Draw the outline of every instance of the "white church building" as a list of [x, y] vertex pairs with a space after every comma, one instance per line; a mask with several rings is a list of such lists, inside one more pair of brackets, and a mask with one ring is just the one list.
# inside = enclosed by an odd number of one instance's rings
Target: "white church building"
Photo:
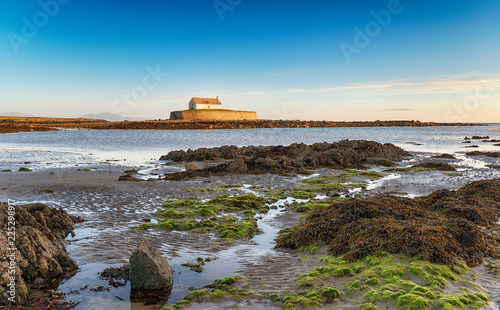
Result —
[[222, 105], [218, 98], [202, 98], [194, 97], [190, 100], [189, 105], [189, 109], [191, 110], [212, 109], [222, 109]]

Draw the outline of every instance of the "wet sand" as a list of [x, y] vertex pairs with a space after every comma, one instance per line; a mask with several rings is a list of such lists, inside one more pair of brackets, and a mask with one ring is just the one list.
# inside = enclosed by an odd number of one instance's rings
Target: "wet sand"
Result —
[[[143, 223], [143, 218], [155, 218], [154, 214], [166, 199], [185, 199], [192, 196], [207, 199], [222, 194], [215, 192], [190, 192], [185, 189], [209, 188], [216, 189], [218, 185], [233, 184], [244, 184], [244, 187], [227, 189], [227, 194], [242, 194], [253, 192], [259, 195], [266, 195], [265, 191], [251, 186], [265, 186], [274, 189], [290, 190], [301, 184], [303, 177], [270, 175], [233, 175], [195, 179], [188, 181], [164, 181], [118, 182], [118, 177], [131, 168], [114, 165], [101, 165], [92, 171], [76, 171], [82, 167], [21, 172], [0, 172], [0, 200], [14, 199], [20, 202], [40, 202], [56, 207], [61, 207], [69, 213], [83, 217], [86, 221], [75, 225], [75, 236], [69, 240], [68, 253], [79, 263], [81, 270], [76, 276], [62, 283], [59, 288], [67, 294], [66, 298], [81, 302], [76, 309], [105, 309], [121, 309], [129, 307], [136, 309], [149, 308], [139, 303], [131, 303], [128, 295], [130, 287], [110, 288], [110, 292], [93, 292], [88, 289], [107, 284], [96, 275], [107, 266], [119, 266], [127, 262], [140, 240], [147, 238], [170, 262], [175, 271], [174, 286], [170, 303], [176, 303], [189, 293], [191, 287], [200, 288], [218, 279], [239, 274], [245, 276], [244, 280], [238, 282], [237, 287], [243, 287], [255, 292], [267, 292], [240, 300], [222, 299], [215, 303], [192, 304], [191, 309], [220, 309], [226, 307], [245, 309], [275, 308], [266, 296], [271, 293], [290, 290], [297, 277], [319, 264], [316, 259], [323, 253], [312, 254], [310, 259], [303, 260], [306, 255], [300, 251], [274, 250], [274, 239], [280, 229], [296, 225], [301, 215], [278, 208], [263, 216], [258, 225], [265, 232], [249, 240], [238, 240], [232, 243], [209, 234], [202, 235], [186, 232], [170, 232], [158, 230], [135, 231], [131, 228]], [[431, 159], [429, 153], [416, 153], [414, 157], [400, 164], [406, 166], [432, 161], [452, 163], [462, 176], [450, 176], [438, 171], [391, 172], [381, 180], [369, 181], [366, 190], [352, 191], [350, 195], [368, 196], [373, 194], [393, 191], [406, 192], [409, 197], [424, 195], [441, 188], [456, 189], [472, 181], [500, 177], [500, 169], [483, 169], [490, 164], [498, 164], [498, 159], [486, 158]], [[496, 302], [500, 302], [500, 295], [494, 277], [482, 266], [474, 271], [486, 291]], [[197, 256], [218, 258], [206, 264], [203, 273], [195, 273], [180, 264], [184, 262], [195, 260]], [[159, 162], [157, 167], [147, 171], [157, 174], [182, 170], [182, 165], [162, 166]], [[314, 176], [340, 173], [324, 168], [313, 171]], [[51, 189], [54, 193], [38, 193], [43, 189]], [[375, 167], [374, 171], [382, 171], [387, 168]], [[141, 176], [146, 179], [155, 175], [148, 174]], [[80, 290], [87, 283], [89, 288]], [[341, 309], [350, 309], [347, 304]]]

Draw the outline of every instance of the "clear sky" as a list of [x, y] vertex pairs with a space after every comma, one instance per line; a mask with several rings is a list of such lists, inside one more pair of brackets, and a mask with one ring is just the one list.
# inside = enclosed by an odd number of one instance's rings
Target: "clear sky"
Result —
[[127, 117], [168, 118], [171, 110], [187, 109], [190, 97], [219, 97], [225, 108], [257, 111], [260, 118], [280, 119], [339, 120], [413, 119], [418, 120], [500, 122], [500, 0], [320, 0], [316, 1], [270, 0], [58, 0], [22, 1], [0, 0], [0, 112], [18, 111], [39, 116], [78, 117], [87, 113], [113, 112]]

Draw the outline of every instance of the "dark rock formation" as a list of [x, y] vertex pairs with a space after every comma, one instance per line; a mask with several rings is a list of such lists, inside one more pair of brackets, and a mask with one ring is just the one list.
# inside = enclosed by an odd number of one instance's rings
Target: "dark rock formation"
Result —
[[469, 156], [484, 156], [488, 157], [499, 158], [500, 156], [500, 152], [488, 152], [475, 151], [471, 152], [467, 152], [466, 155]]
[[384, 251], [391, 253], [399, 253], [437, 263], [452, 265], [464, 259], [471, 267], [481, 263], [484, 257], [499, 257], [498, 239], [488, 234], [487, 229], [491, 228], [496, 229], [500, 210], [500, 179], [474, 182], [455, 192], [444, 190], [437, 191], [425, 197], [412, 199], [385, 195], [362, 199], [353, 199], [337, 203], [322, 209], [315, 210], [306, 215], [305, 222], [281, 234], [277, 241], [277, 247], [297, 248], [317, 242], [329, 245], [328, 252], [334, 255], [344, 255], [345, 259], [353, 261], [371, 255], [376, 255]]
[[442, 155], [438, 155], [432, 156], [432, 158], [447, 159], [456, 159], [456, 157], [454, 155], [450, 154], [440, 154]]
[[451, 165], [446, 163], [442, 163], [426, 162], [428, 163], [423, 163], [416, 165], [412, 166], [412, 168], [421, 168], [434, 170], [445, 171], [458, 171]]
[[140, 243], [137, 249], [132, 255], [129, 261], [130, 265], [130, 273], [129, 278], [131, 282], [131, 286], [132, 290], [169, 290], [172, 288], [173, 280], [173, 270], [166, 259], [146, 241]]
[[[0, 251], [0, 305], [8, 303], [8, 295], [10, 276], [15, 274], [16, 294], [17, 302], [27, 297], [27, 284], [38, 284], [59, 275], [78, 269], [76, 262], [68, 256], [65, 250], [65, 239], [69, 233], [73, 231], [73, 220], [65, 211], [52, 208], [42, 204], [33, 204], [15, 207], [14, 216], [15, 221], [12, 221], [12, 212], [7, 203], [0, 203], [0, 244], [2, 244]], [[15, 222], [15, 241], [11, 237], [9, 227], [13, 227], [9, 222]], [[15, 257], [15, 268], [9, 269], [11, 262], [9, 257]]]
[[324, 142], [310, 145], [295, 143], [289, 146], [251, 146], [239, 148], [235, 146], [225, 146], [217, 148], [203, 148], [195, 150], [179, 151], [173, 151], [161, 157], [160, 160], [184, 161], [223, 160], [233, 160], [223, 164], [194, 171], [189, 171], [164, 175], [164, 179], [175, 180], [203, 176], [251, 173], [251, 174], [272, 173], [278, 174], [297, 173], [308, 174], [307, 169], [315, 169], [323, 167], [336, 168], [363, 168], [365, 164], [375, 164], [387, 166], [395, 165], [392, 161], [400, 161], [411, 154], [391, 144], [381, 144], [373, 141], [357, 140], [343, 140], [339, 142], [330, 143]]

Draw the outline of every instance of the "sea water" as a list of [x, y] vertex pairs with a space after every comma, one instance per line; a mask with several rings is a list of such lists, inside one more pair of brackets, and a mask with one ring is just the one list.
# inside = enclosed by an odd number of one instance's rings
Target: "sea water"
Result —
[[463, 127], [384, 127], [336, 128], [284, 128], [221, 130], [80, 130], [45, 132], [32, 132], [0, 134], [0, 168], [13, 170], [28, 161], [31, 168], [39, 169], [47, 168], [66, 167], [78, 165], [94, 165], [106, 161], [123, 165], [140, 165], [152, 160], [156, 161], [161, 156], [173, 150], [182, 150], [229, 145], [243, 146], [254, 145], [288, 145], [295, 143], [335, 142], [344, 139], [362, 139], [394, 144], [412, 152], [461, 153], [472, 150], [465, 146], [476, 145], [480, 146], [476, 150], [500, 150], [498, 146], [479, 140], [473, 140], [471, 144], [463, 144], [465, 136], [489, 136], [494, 139], [500, 139], [500, 124], [486, 124], [483, 126]]

